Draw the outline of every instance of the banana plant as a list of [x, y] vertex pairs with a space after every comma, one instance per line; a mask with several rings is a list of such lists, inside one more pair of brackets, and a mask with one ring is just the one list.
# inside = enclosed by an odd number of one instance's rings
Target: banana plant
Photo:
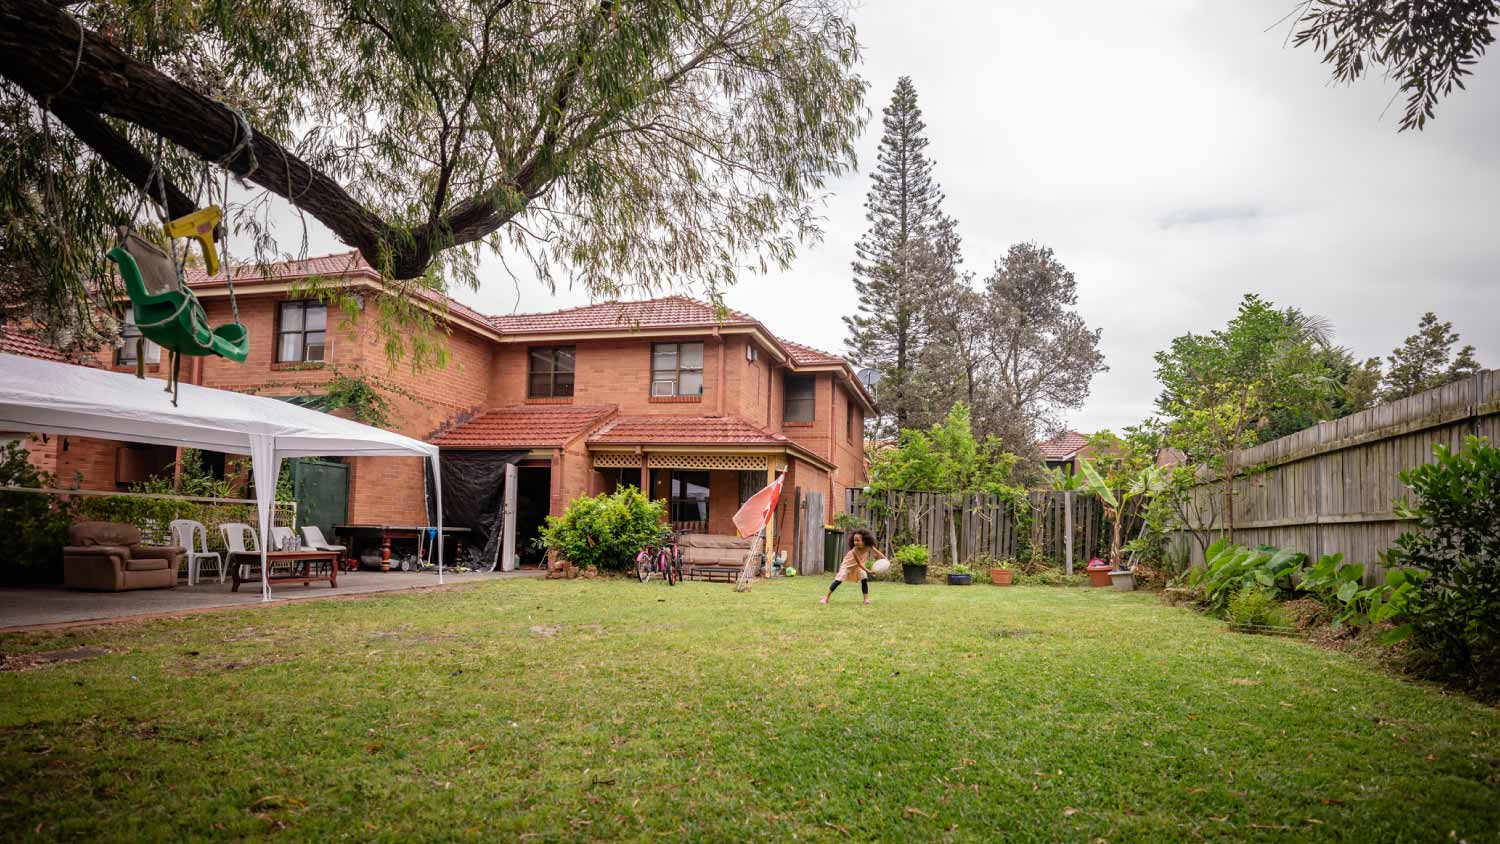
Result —
[[1148, 465], [1132, 473], [1115, 478], [1119, 488], [1110, 484], [1099, 472], [1090, 459], [1081, 457], [1078, 463], [1084, 487], [1099, 498], [1104, 505], [1106, 517], [1112, 524], [1110, 563], [1118, 571], [1122, 564], [1122, 540], [1123, 524], [1128, 505], [1136, 498], [1153, 495], [1160, 491], [1165, 485], [1165, 473], [1162, 468], [1155, 465]]

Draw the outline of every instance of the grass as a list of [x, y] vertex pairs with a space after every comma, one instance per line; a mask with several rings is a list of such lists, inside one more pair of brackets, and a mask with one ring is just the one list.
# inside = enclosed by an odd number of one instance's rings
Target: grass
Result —
[[869, 608], [848, 588], [819, 608], [823, 579], [765, 583], [746, 596], [723, 584], [644, 585], [623, 581], [505, 581], [428, 594], [295, 604], [59, 634], [0, 637], [0, 652], [13, 654], [89, 644], [114, 652], [80, 662], [0, 674], [0, 837], [7, 840], [560, 841], [1367, 841], [1500, 840], [1500, 712], [1300, 642], [1232, 634], [1217, 622], [1146, 596], [1105, 590], [875, 585]]

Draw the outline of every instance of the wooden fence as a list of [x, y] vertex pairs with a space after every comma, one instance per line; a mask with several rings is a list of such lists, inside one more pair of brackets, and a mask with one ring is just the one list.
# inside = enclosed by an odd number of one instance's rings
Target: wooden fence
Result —
[[[873, 498], [857, 490], [850, 490], [847, 512], [870, 526], [879, 545], [890, 553], [901, 544], [926, 544], [933, 563], [969, 563], [978, 558], [1005, 559], [1029, 556], [1030, 535], [1009, 504], [997, 496], [975, 493], [955, 494], [895, 491]], [[1070, 566], [1086, 563], [1089, 558], [1106, 553], [1109, 539], [1100, 501], [1084, 493], [1032, 492], [1033, 510], [1043, 522], [1040, 534], [1044, 558]]]
[[[1441, 443], [1457, 450], [1468, 435], [1487, 436], [1492, 443], [1500, 443], [1500, 370], [1489, 370], [1462, 381], [1315, 426], [1241, 452], [1239, 462], [1245, 472], [1234, 481], [1235, 542], [1245, 545], [1265, 544], [1306, 553], [1312, 557], [1341, 552], [1347, 561], [1365, 563], [1369, 581], [1384, 576], [1377, 559], [1408, 526], [1394, 515], [1393, 503], [1409, 494], [1398, 475], [1402, 470], [1432, 461], [1432, 446]], [[1222, 502], [1223, 484], [1209, 479], [1194, 489], [1195, 496], [1216, 496]], [[1203, 563], [1200, 545], [1184, 532], [1178, 538], [1189, 547], [1194, 565]], [[1211, 540], [1224, 534], [1222, 516], [1208, 533]]]

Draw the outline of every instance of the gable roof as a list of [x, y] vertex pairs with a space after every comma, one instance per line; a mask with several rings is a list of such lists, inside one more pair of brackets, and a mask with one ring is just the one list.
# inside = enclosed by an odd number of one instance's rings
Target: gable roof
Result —
[[818, 366], [839, 365], [852, 366], [846, 359], [818, 349], [788, 340], [778, 338], [783, 345], [788, 349], [795, 364], [799, 366]]
[[1045, 460], [1065, 460], [1073, 456], [1088, 444], [1088, 438], [1083, 434], [1073, 431], [1065, 431], [1037, 444]]
[[31, 334], [11, 330], [0, 334], [0, 352], [56, 362], [69, 362], [69, 358], [61, 351]]
[[432, 444], [447, 448], [511, 448], [562, 447], [614, 412], [614, 406], [532, 405], [519, 405], [493, 409], [478, 414], [428, 438]]

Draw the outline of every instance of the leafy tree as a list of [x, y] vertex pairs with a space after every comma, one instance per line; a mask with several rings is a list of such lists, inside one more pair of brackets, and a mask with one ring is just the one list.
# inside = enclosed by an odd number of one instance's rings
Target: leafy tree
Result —
[[899, 430], [912, 424], [917, 402], [913, 370], [929, 334], [929, 305], [935, 292], [950, 291], [960, 262], [960, 243], [953, 221], [942, 212], [943, 193], [933, 176], [934, 162], [925, 152], [928, 142], [916, 91], [909, 76], [900, 78], [883, 117], [883, 133], [865, 207], [869, 227], [856, 246], [857, 257], [852, 265], [859, 302], [857, 313], [844, 318], [849, 334], [847, 345], [856, 364], [873, 368], [881, 374], [875, 397]]
[[614, 492], [575, 499], [561, 516], [548, 516], [536, 543], [581, 568], [596, 565], [602, 570], [627, 570], [637, 554], [648, 544], [658, 541], [662, 533], [667, 501], [651, 501], [634, 486], [626, 486]]
[[436, 288], [450, 279], [473, 285], [483, 250], [528, 262], [547, 285], [563, 276], [593, 293], [611, 293], [623, 280], [649, 285], [702, 279], [714, 294], [746, 264], [787, 266], [799, 243], [818, 236], [814, 210], [827, 176], [848, 170], [865, 113], [854, 31], [837, 0], [760, 0], [533, 3], [510, 0], [270, 0], [251, 4], [164, 0], [0, 1], [0, 268], [24, 265], [43, 320], [75, 320], [92, 312], [90, 289], [108, 301], [119, 292], [101, 257], [113, 236], [111, 227], [146, 189], [175, 217], [210, 201], [225, 203], [229, 173], [253, 190], [249, 201], [231, 203], [231, 231], [250, 234], [258, 259], [288, 252], [263, 225], [272, 195], [319, 221], [391, 279]]
[[1171, 444], [1183, 450], [1191, 460], [1207, 463], [1219, 472], [1223, 487], [1225, 525], [1231, 542], [1234, 534], [1233, 483], [1239, 469], [1237, 451], [1263, 440], [1272, 415], [1279, 412], [1313, 412], [1327, 407], [1338, 389], [1319, 350], [1327, 341], [1327, 325], [1292, 308], [1278, 309], [1255, 294], [1245, 294], [1236, 315], [1225, 328], [1204, 335], [1188, 334], [1174, 338], [1171, 347], [1156, 354], [1157, 376], [1164, 389], [1156, 400]]
[[907, 429], [900, 433], [899, 447], [879, 452], [871, 462], [870, 487], [872, 491], [909, 490], [950, 493], [977, 492], [1004, 495], [1011, 495], [1021, 482], [1016, 473], [1018, 459], [995, 437], [977, 438], [974, 434], [968, 407], [960, 402], [953, 406], [943, 421], [927, 430]]
[[1470, 345], [1463, 346], [1455, 356], [1452, 349], [1460, 341], [1460, 335], [1452, 330], [1452, 322], [1438, 322], [1435, 312], [1427, 312], [1420, 319], [1417, 333], [1408, 337], [1387, 359], [1389, 367], [1383, 378], [1380, 396], [1384, 401], [1393, 401], [1469, 377], [1481, 370], [1474, 356], [1474, 347]]
[[1296, 16], [1294, 43], [1298, 46], [1310, 45], [1323, 54], [1323, 62], [1333, 65], [1333, 79], [1351, 83], [1364, 75], [1371, 66], [1383, 66], [1387, 78], [1396, 80], [1406, 96], [1406, 107], [1399, 129], [1422, 129], [1433, 116], [1436, 103], [1457, 88], [1465, 88], [1463, 79], [1495, 39], [1492, 30], [1500, 16], [1500, 3], [1495, 0], [1302, 0], [1292, 14]]
[[1044, 431], [1060, 427], [1060, 412], [1081, 406], [1088, 396], [1093, 375], [1109, 370], [1098, 347], [1102, 329], [1089, 329], [1077, 311], [1076, 277], [1057, 259], [1050, 248], [1033, 243], [1013, 244], [984, 283], [984, 349], [996, 394], [996, 420], [990, 427], [1029, 445]]

